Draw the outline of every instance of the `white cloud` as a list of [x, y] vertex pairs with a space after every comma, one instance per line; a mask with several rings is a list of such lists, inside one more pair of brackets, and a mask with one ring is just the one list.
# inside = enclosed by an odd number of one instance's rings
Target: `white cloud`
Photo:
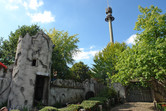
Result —
[[84, 51], [84, 48], [81, 48], [78, 50], [83, 51]]
[[130, 44], [135, 44], [135, 40], [137, 36], [138, 35], [134, 34], [130, 36], [125, 42], [125, 43], [129, 45]]
[[22, 1], [23, 0], [8, 0], [8, 3], [12, 3], [19, 4], [20, 3], [21, 5]]
[[0, 1], [0, 3], [4, 5], [4, 7], [8, 10], [15, 10], [19, 8], [19, 4], [20, 4], [22, 0], [3, 0], [5, 1]]
[[6, 9], [11, 10], [15, 10], [19, 8], [17, 5], [13, 5], [10, 4], [6, 5]]
[[21, 6], [24, 6], [25, 9], [37, 10], [38, 8], [44, 4], [45, 3], [41, 0], [5, 0], [7, 1], [2, 2], [4, 1], [0, 1], [0, 2], [4, 3], [6, 8], [12, 10], [17, 9]]
[[95, 56], [95, 54], [99, 52], [100, 51], [95, 50], [97, 51], [84, 51], [84, 48], [80, 48], [80, 52], [78, 52], [78, 53], [74, 55], [74, 60], [78, 61], [81, 60], [89, 59]]
[[29, 17], [33, 20], [30, 20], [34, 23], [39, 23], [37, 22], [44, 23], [48, 23], [56, 21], [55, 20], [51, 12], [49, 11], [44, 11], [44, 13], [37, 13], [33, 14], [29, 13], [26, 15], [31, 16]]
[[91, 49], [95, 48], [94, 44], [93, 46], [90, 46], [90, 50]]
[[38, 10], [36, 9], [44, 4], [45, 3], [41, 0], [37, 1], [39, 0], [27, 0], [29, 1], [25, 1], [21, 4], [27, 9]]

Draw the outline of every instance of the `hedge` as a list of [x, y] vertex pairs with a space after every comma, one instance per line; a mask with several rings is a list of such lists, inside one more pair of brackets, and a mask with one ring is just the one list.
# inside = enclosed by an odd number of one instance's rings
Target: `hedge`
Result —
[[56, 108], [51, 106], [47, 106], [45, 107], [38, 111], [60, 111]]
[[157, 109], [159, 109], [161, 111], [166, 111], [166, 103], [164, 102], [162, 103], [157, 103]]
[[71, 104], [73, 105], [68, 105], [68, 106], [64, 108], [60, 108], [59, 111], [77, 111], [83, 107], [81, 105], [77, 105]]
[[83, 109], [86, 109], [88, 111], [89, 110], [96, 111], [97, 109], [97, 107], [100, 103], [101, 105], [101, 102], [97, 100], [85, 100], [81, 103], [81, 107], [82, 105]]

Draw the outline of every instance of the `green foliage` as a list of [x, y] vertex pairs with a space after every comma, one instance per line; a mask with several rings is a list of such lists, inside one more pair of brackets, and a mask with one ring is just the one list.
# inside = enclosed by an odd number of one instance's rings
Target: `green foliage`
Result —
[[39, 101], [34, 104], [37, 109], [42, 109], [43, 108], [43, 104], [42, 101]]
[[54, 107], [50, 106], [47, 106], [45, 107], [38, 111], [58, 111], [58, 109]]
[[139, 81], [143, 84], [146, 84], [155, 81], [160, 82], [165, 88], [166, 80], [166, 30], [166, 14], [161, 14], [161, 10], [156, 7], [152, 6], [149, 8], [145, 8], [139, 7], [140, 11], [143, 14], [138, 16], [138, 20], [136, 23], [135, 30], [142, 30], [141, 34], [137, 34], [137, 36], [136, 45], [132, 46], [132, 48], [128, 48], [119, 56], [116, 68], [118, 71], [118, 73], [109, 78], [113, 79], [112, 80], [112, 82], [119, 82], [125, 85], [129, 83], [133, 79], [137, 78], [137, 81]]
[[21, 111], [17, 109], [11, 109], [13, 110], [9, 110], [12, 111]]
[[65, 108], [62, 108], [58, 110], [60, 111], [80, 111], [78, 110], [82, 108], [82, 106], [81, 105], [77, 105], [71, 104], [73, 105], [70, 105]]
[[157, 103], [157, 110], [166, 111], [166, 103], [162, 102], [164, 103]]
[[3, 42], [1, 38], [0, 43], [0, 55], [1, 59], [0, 57], [1, 62], [7, 65], [9, 65], [13, 63], [15, 59], [16, 50], [19, 37], [22, 36], [23, 38], [26, 34], [27, 33], [31, 34], [29, 35], [34, 35], [40, 30], [41, 30], [39, 26], [35, 25], [27, 26], [24, 25], [20, 27], [19, 25], [18, 29], [14, 32], [11, 32], [9, 36], [9, 40], [4, 40]]
[[90, 79], [91, 72], [89, 67], [82, 62], [78, 62], [80, 63], [75, 63], [71, 68], [70, 70], [72, 74], [72, 76], [73, 76], [75, 80], [80, 81], [84, 81], [86, 79]]
[[98, 101], [102, 104], [105, 104], [108, 99], [107, 97], [93, 97], [88, 100], [94, 100]]
[[7, 101], [5, 102], [0, 104], [0, 108], [7, 106]]
[[62, 103], [58, 102], [56, 102], [53, 106], [57, 108], [62, 108], [64, 105]]
[[55, 46], [52, 55], [53, 53], [52, 58], [52, 71], [57, 71], [58, 74], [57, 77], [63, 79], [67, 79], [65, 78], [69, 79], [70, 77], [69, 67], [66, 65], [71, 64], [73, 64], [74, 60], [73, 59], [73, 55], [78, 52], [78, 46], [76, 45], [79, 41], [76, 34], [71, 36], [69, 36], [68, 32], [61, 31], [55, 30], [55, 28], [53, 29], [51, 29], [47, 32], [46, 30], [47, 35], [51, 38], [52, 41]]
[[117, 98], [117, 94], [115, 90], [112, 88], [106, 88], [100, 92], [97, 96], [98, 97], [102, 97], [110, 99], [111, 98], [115, 98], [116, 99]]
[[114, 75], [117, 71], [115, 70], [115, 66], [118, 60], [117, 61], [119, 54], [120, 56], [120, 53], [124, 51], [126, 48], [126, 44], [124, 43], [120, 43], [116, 42], [114, 45], [114, 43], [110, 43], [100, 52], [96, 55], [95, 54], [94, 60], [94, 64], [92, 69], [93, 71], [93, 77], [98, 79], [99, 81], [106, 82], [106, 78], [108, 78], [108, 76]]
[[97, 105], [101, 104], [100, 101], [96, 100], [84, 100], [81, 104], [82, 107], [83, 105], [83, 108], [87, 110], [88, 111], [88, 110], [92, 110], [96, 111], [97, 109]]
[[[66, 107], [57, 109], [57, 108], [52, 107], [48, 106], [43, 108], [44, 109], [38, 110], [41, 111], [79, 111], [81, 109], [85, 109], [87, 111], [99, 111], [98, 105], [101, 105], [106, 106], [105, 105], [108, 100], [108, 98], [106, 98], [111, 96], [108, 96], [108, 95], [108, 93], [106, 97], [95, 97], [88, 99], [90, 100], [85, 100], [80, 104], [73, 104], [69, 105]], [[109, 92], [109, 94], [113, 94], [111, 93], [110, 93], [111, 92], [107, 90]], [[106, 94], [106, 90], [105, 93], [101, 93], [104, 94]], [[104, 96], [106, 95], [101, 95]], [[113, 96], [115, 95], [111, 95]], [[103, 107], [105, 108], [107, 107], [105, 107]]]

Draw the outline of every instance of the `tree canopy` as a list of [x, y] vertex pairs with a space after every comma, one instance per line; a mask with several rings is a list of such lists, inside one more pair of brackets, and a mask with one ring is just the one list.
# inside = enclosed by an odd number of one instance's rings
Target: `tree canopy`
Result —
[[113, 82], [119, 82], [125, 85], [129, 83], [132, 80], [140, 81], [143, 85], [150, 83], [154, 81], [160, 82], [163, 86], [166, 84], [166, 13], [162, 15], [162, 11], [157, 7], [152, 6], [149, 8], [144, 8], [140, 6], [139, 5], [139, 9], [142, 14], [138, 16], [138, 21], [137, 21], [134, 29], [138, 31], [141, 31], [141, 33], [137, 35], [136, 45], [133, 45], [130, 49], [129, 47], [119, 56], [116, 68], [118, 72], [118, 73], [112, 76], [111, 78]]
[[82, 81], [87, 80], [85, 79], [90, 79], [91, 75], [91, 72], [89, 67], [82, 62], [77, 62], [79, 63], [76, 63], [72, 66], [70, 70], [72, 74], [72, 76], [73, 76], [75, 80]]
[[68, 33], [69, 32], [59, 31], [54, 28], [47, 31], [46, 30], [47, 35], [51, 38], [52, 41], [55, 46], [53, 50], [52, 57], [52, 71], [57, 71], [57, 77], [60, 78], [70, 78], [70, 74], [68, 64], [73, 64], [74, 62], [73, 55], [79, 51], [78, 48], [77, 44], [79, 41], [77, 37], [77, 34], [73, 35], [70, 36]]
[[18, 42], [18, 40], [20, 36], [24, 37], [26, 34], [27, 33], [31, 34], [29, 35], [34, 35], [39, 31], [41, 30], [39, 26], [35, 25], [28, 26], [24, 25], [20, 27], [19, 25], [18, 29], [14, 32], [11, 32], [9, 36], [9, 40], [4, 40], [3, 42], [1, 38], [0, 42], [1, 40], [0, 49], [0, 61], [7, 65], [9, 65], [13, 63], [15, 59], [16, 50]]
[[107, 79], [109, 75], [110, 76], [116, 73], [117, 72], [115, 68], [118, 57], [119, 56], [121, 52], [123, 52], [126, 48], [127, 47], [125, 43], [120, 43], [116, 42], [115, 44], [113, 43], [109, 43], [102, 51], [95, 55], [94, 60], [94, 62], [92, 70], [94, 78], [97, 78], [98, 80], [106, 83], [106, 77]]

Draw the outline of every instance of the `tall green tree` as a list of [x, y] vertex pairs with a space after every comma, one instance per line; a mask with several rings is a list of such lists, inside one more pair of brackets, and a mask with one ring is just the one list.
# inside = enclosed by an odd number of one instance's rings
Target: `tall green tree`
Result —
[[11, 32], [9, 36], [9, 39], [8, 40], [4, 40], [0, 46], [1, 55], [0, 58], [1, 62], [2, 62], [7, 65], [9, 65], [13, 63], [15, 59], [16, 50], [19, 37], [22, 36], [23, 38], [26, 34], [27, 33], [31, 34], [29, 35], [34, 35], [40, 30], [41, 30], [39, 26], [35, 25], [28, 26], [24, 25], [20, 27], [19, 25], [18, 29], [14, 32]]
[[126, 48], [127, 47], [125, 43], [119, 43], [117, 41], [114, 45], [114, 43], [110, 43], [100, 52], [96, 55], [95, 54], [93, 67], [92, 69], [94, 78], [96, 78], [101, 81], [106, 83], [106, 78], [107, 80], [108, 76], [114, 75], [117, 71], [115, 69], [116, 64], [118, 57], [119, 56], [121, 52], [123, 52]]
[[135, 26], [135, 30], [142, 31], [140, 34], [137, 34], [137, 38], [136, 43], [133, 47], [126, 50], [120, 55], [118, 60], [116, 69], [119, 70], [117, 74], [111, 77], [112, 81], [115, 82], [119, 82], [125, 85], [129, 83], [130, 81], [135, 79], [139, 81], [143, 84], [149, 84], [153, 82], [157, 82], [161, 84], [164, 87], [166, 87], [166, 13], [162, 14], [162, 11], [157, 7], [152, 6], [149, 8], [144, 8], [140, 6], [139, 5], [139, 9], [142, 14], [138, 16], [138, 21], [137, 21]]
[[62, 78], [67, 79], [65, 78], [70, 78], [70, 73], [69, 69], [68, 64], [73, 64], [74, 61], [73, 56], [73, 55], [79, 51], [78, 48], [77, 44], [79, 41], [77, 37], [77, 34], [73, 35], [70, 36], [68, 33], [69, 32], [59, 31], [54, 28], [47, 31], [46, 30], [47, 35], [51, 38], [52, 41], [55, 46], [53, 50], [52, 61], [52, 71], [57, 71], [57, 76], [58, 78]]
[[91, 75], [91, 72], [89, 67], [82, 62], [77, 62], [79, 63], [76, 63], [72, 66], [70, 70], [71, 70], [72, 75], [75, 79], [79, 81], [83, 81], [87, 79], [90, 79]]

